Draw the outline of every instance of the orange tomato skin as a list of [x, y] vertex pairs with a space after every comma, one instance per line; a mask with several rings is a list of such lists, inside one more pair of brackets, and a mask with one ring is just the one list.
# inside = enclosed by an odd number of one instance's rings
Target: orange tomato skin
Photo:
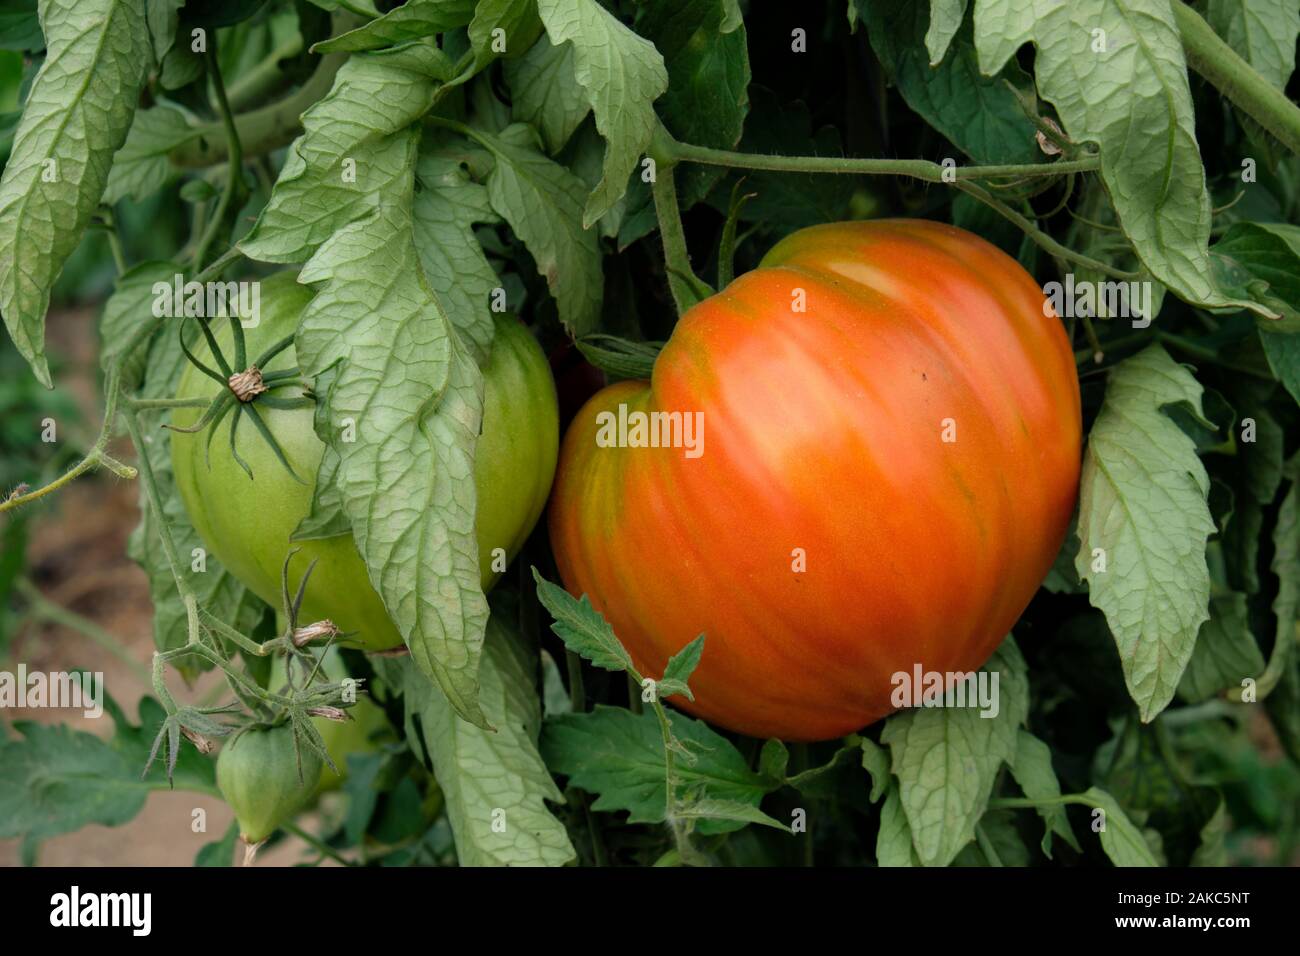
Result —
[[[685, 711], [745, 734], [806, 742], [842, 736], [889, 714], [895, 673], [971, 671], [987, 661], [1035, 593], [1061, 546], [1076, 497], [1080, 467], [1081, 419], [1078, 380], [1068, 338], [1034, 279], [1000, 249], [961, 229], [925, 220], [882, 220], [812, 226], [780, 241], [757, 268], [685, 313], [656, 362], [651, 380], [607, 386], [583, 407], [565, 437], [550, 508], [550, 534], [563, 582], [604, 614], [644, 675], [658, 678], [670, 657], [701, 632], [707, 636], [701, 660], [689, 682], [696, 699], [670, 698]], [[597, 415], [628, 410], [703, 412], [702, 455], [687, 458], [683, 448], [599, 447]]]

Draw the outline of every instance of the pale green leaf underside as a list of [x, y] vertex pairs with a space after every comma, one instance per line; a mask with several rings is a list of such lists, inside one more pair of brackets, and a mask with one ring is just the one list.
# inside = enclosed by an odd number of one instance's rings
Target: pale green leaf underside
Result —
[[532, 255], [556, 302], [559, 314], [571, 336], [578, 337], [594, 330], [599, 319], [603, 287], [602, 258], [596, 231], [583, 228], [581, 219], [585, 185], [572, 173], [537, 150], [530, 127], [516, 123], [495, 136], [478, 131], [475, 137], [490, 150], [496, 161], [486, 183], [493, 210], [505, 219]]
[[1209, 618], [1200, 629], [1194, 649], [1178, 686], [1179, 696], [1190, 702], [1200, 702], [1230, 688], [1241, 688], [1243, 679], [1259, 677], [1265, 666], [1263, 656], [1249, 629], [1247, 613], [1246, 595], [1240, 592], [1230, 592], [1211, 599]]
[[[1080, 577], [1088, 580], [1091, 603], [1103, 611], [1118, 648], [1126, 682], [1145, 722], [1154, 718], [1171, 700], [1192, 652], [1199, 627], [1207, 619], [1210, 582], [1205, 553], [1207, 538], [1214, 528], [1207, 502], [1209, 479], [1191, 440], [1162, 409], [1167, 405], [1184, 403], [1201, 417], [1201, 387], [1185, 367], [1177, 365], [1158, 344], [1123, 362], [1113, 371], [1103, 406], [1090, 434], [1082, 471], [1078, 531], [1081, 547], [1075, 563]], [[1105, 571], [1092, 569], [1101, 565], [1093, 549], [1104, 551]]]
[[[480, 698], [486, 717], [497, 729], [494, 733], [460, 719], [443, 694], [415, 670], [399, 662], [385, 662], [386, 673], [398, 672], [405, 693], [408, 718], [407, 736], [419, 753], [423, 741], [445, 800], [461, 866], [563, 866], [576, 856], [563, 824], [548, 809], [545, 801], [565, 802], [539, 754], [537, 743], [541, 718], [539, 703], [534, 686], [535, 660], [522, 648], [520, 640], [494, 615], [489, 621], [480, 675]], [[415, 733], [410, 721], [420, 722], [422, 734]]]
[[417, 192], [412, 209], [415, 245], [427, 279], [463, 339], [472, 349], [480, 366], [486, 361], [494, 335], [494, 324], [489, 306], [492, 290], [501, 285], [498, 276], [486, 258], [474, 234], [474, 223], [494, 223], [497, 218], [491, 207], [486, 188], [472, 181], [459, 163], [441, 157], [425, 156], [418, 162], [416, 177], [422, 188]]
[[511, 90], [513, 116], [538, 128], [548, 152], [555, 155], [565, 144], [591, 110], [590, 101], [574, 79], [574, 48], [572, 44], [555, 45], [543, 36], [520, 58], [505, 63], [504, 72]]
[[965, 16], [968, 0], [930, 0], [930, 21], [925, 38], [925, 42], [932, 66], [941, 62], [944, 58], [952, 39], [959, 29]]
[[974, 827], [984, 812], [1001, 763], [1013, 761], [1017, 746], [1017, 734], [1028, 713], [1028, 683], [1025, 662], [1013, 640], [1007, 638], [982, 670], [999, 675], [998, 697], [1000, 704], [997, 716], [983, 718], [975, 707], [914, 708], [897, 713], [886, 722], [881, 739], [890, 748], [892, 772], [899, 782], [899, 793], [918, 858], [927, 866], [946, 866], [974, 836]]
[[1073, 833], [1063, 805], [1049, 803], [1061, 795], [1059, 783], [1052, 765], [1051, 752], [1047, 744], [1022, 728], [1018, 733], [1015, 757], [1010, 770], [1028, 799], [1044, 801], [1044, 805], [1034, 808], [1046, 824], [1041, 846], [1045, 854], [1050, 858], [1052, 833], [1057, 834], [1078, 851], [1079, 845]]
[[538, 0], [538, 11], [552, 43], [558, 46], [568, 43], [573, 44], [575, 81], [585, 92], [595, 115], [597, 127], [607, 142], [602, 177], [587, 201], [582, 220], [584, 228], [592, 225], [620, 199], [626, 190], [628, 179], [650, 141], [656, 121], [652, 103], [667, 89], [668, 75], [662, 58], [651, 43], [636, 35], [594, 0]]
[[1284, 88], [1295, 67], [1296, 42], [1300, 29], [1300, 5], [1293, 0], [1207, 0], [1206, 20], [1216, 33], [1270, 83], [1280, 89]]
[[975, 37], [982, 72], [993, 76], [1024, 41], [1037, 44], [1035, 70], [1039, 93], [1056, 107], [1068, 134], [1077, 142], [1092, 141], [1100, 147], [1101, 174], [1123, 227], [1141, 261], [1155, 277], [1187, 302], [1210, 307], [1244, 307], [1264, 311], [1257, 303], [1228, 297], [1214, 284], [1207, 247], [1211, 224], [1210, 202], [1195, 132], [1194, 115], [1181, 39], [1167, 0], [978, 0], [975, 13]]
[[0, 309], [10, 336], [43, 385], [51, 385], [44, 349], [44, 325], [52, 284], [78, 243], [103, 192], [115, 152], [124, 142], [153, 53], [143, 5], [135, 0], [43, 0], [39, 10], [48, 53], [30, 91], [0, 183], [0, 291]]
[[323, 53], [369, 51], [431, 36], [468, 23], [474, 14], [475, 0], [409, 0], [386, 14], [364, 25], [315, 45], [313, 51]]
[[[316, 429], [338, 458], [330, 461], [342, 508], [375, 587], [422, 672], [434, 678], [462, 717], [482, 725], [485, 719], [477, 703], [477, 674], [488, 610], [480, 585], [475, 525], [474, 451], [481, 423], [483, 382], [480, 370], [427, 281], [417, 248], [414, 218], [417, 124], [452, 71], [446, 57], [431, 44], [417, 43], [378, 53], [354, 55], [340, 70], [331, 93], [308, 112], [269, 203], [243, 247], [250, 256], [279, 263], [307, 260], [300, 281], [325, 284], [304, 314], [296, 341], [299, 363], [324, 391], [326, 409], [317, 416]], [[308, 534], [338, 526], [336, 509], [323, 497], [317, 500]], [[480, 332], [479, 320], [460, 314], [467, 331]], [[488, 346], [480, 333], [474, 344]]]

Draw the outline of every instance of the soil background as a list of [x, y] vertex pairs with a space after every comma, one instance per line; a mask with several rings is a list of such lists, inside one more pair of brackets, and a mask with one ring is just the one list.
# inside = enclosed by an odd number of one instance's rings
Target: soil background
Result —
[[[21, 661], [29, 671], [87, 670], [104, 674], [105, 688], [133, 722], [138, 721], [137, 703], [143, 695], [152, 695], [148, 674], [153, 651], [152, 608], [146, 576], [126, 555], [127, 539], [139, 520], [137, 482], [122, 480], [105, 470], [83, 478], [34, 504], [27, 556], [27, 578], [48, 600], [93, 622], [116, 638], [125, 654], [119, 656], [80, 632], [30, 615], [21, 623], [0, 668], [13, 672]], [[41, 843], [38, 866], [191, 866], [201, 847], [224, 836], [233, 814], [221, 799], [191, 792], [155, 790], [134, 820], [120, 827], [91, 826]], [[48, 330], [50, 349], [64, 360], [55, 386], [72, 394], [81, 410], [81, 422], [59, 430], [59, 438], [83, 449], [92, 444], [103, 416], [93, 331], [96, 309], [51, 311]], [[0, 714], [6, 733], [16, 737], [13, 721], [59, 723], [103, 737], [112, 736], [112, 718], [86, 719], [80, 711], [45, 709], [3, 709]], [[258, 865], [292, 865], [315, 854], [302, 842], [289, 837], [259, 855]], [[174, 672], [169, 685], [178, 700], [196, 699], [219, 691], [220, 678], [210, 672], [188, 689]], [[0, 866], [20, 865], [20, 840], [0, 840]], [[119, 441], [110, 452], [134, 464], [129, 442]], [[194, 832], [194, 810], [206, 811], [205, 832]]]

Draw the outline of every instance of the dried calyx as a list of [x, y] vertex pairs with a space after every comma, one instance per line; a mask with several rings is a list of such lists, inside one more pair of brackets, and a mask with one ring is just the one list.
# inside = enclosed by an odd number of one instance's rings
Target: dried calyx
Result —
[[252, 365], [247, 370], [231, 375], [227, 381], [228, 386], [238, 401], [245, 403], [268, 391], [268, 387], [264, 382], [262, 373], [257, 365]]

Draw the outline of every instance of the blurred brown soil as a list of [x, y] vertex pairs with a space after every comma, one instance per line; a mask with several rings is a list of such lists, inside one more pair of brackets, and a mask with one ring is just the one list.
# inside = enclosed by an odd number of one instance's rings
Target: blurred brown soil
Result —
[[[133, 722], [138, 720], [137, 703], [143, 695], [152, 693], [147, 677], [153, 650], [152, 609], [146, 576], [126, 555], [127, 538], [139, 520], [136, 484], [103, 471], [86, 476], [35, 504], [28, 553], [27, 576], [49, 600], [96, 623], [118, 639], [134, 667], [78, 631], [52, 623], [28, 619], [19, 630], [0, 669], [13, 671], [21, 661], [30, 672], [81, 669], [104, 673], [104, 686]], [[202, 846], [223, 836], [233, 816], [221, 799], [183, 791], [154, 791], [134, 821], [117, 828], [93, 826], [42, 843], [37, 862], [41, 865], [90, 866], [189, 866]], [[84, 419], [69, 439], [88, 447], [101, 422], [93, 336], [94, 312], [84, 309], [50, 313], [50, 347], [67, 361], [57, 385], [75, 397]], [[14, 720], [65, 724], [105, 738], [113, 734], [111, 718], [86, 719], [80, 711], [46, 709], [0, 710], [0, 720], [12, 737]], [[206, 674], [189, 689], [174, 672], [168, 685], [178, 700], [196, 699], [218, 691], [216, 674]], [[293, 865], [310, 850], [292, 837], [259, 858], [259, 865]], [[0, 840], [0, 866], [19, 865], [20, 840]], [[199, 807], [206, 812], [206, 832], [192, 832], [192, 812]], [[134, 461], [128, 442], [120, 442], [113, 450], [126, 460]]]

